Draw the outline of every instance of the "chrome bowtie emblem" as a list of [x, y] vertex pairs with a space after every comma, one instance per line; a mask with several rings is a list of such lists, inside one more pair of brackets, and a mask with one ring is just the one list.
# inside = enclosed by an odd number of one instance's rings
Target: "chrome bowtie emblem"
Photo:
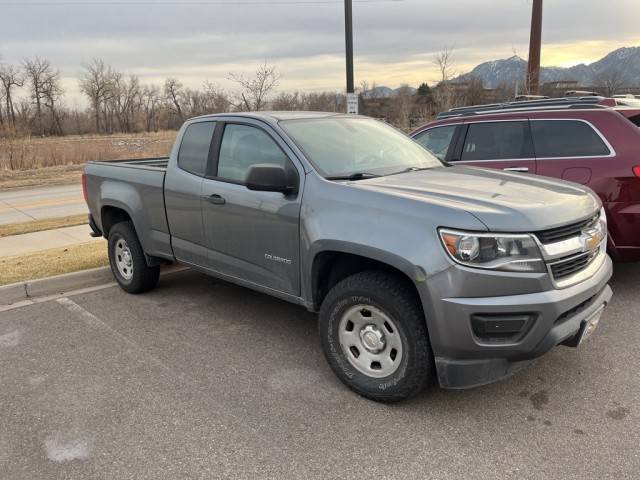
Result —
[[597, 248], [600, 244], [603, 239], [603, 233], [601, 227], [593, 227], [586, 229], [581, 232], [580, 240], [582, 247], [583, 252], [591, 251]]

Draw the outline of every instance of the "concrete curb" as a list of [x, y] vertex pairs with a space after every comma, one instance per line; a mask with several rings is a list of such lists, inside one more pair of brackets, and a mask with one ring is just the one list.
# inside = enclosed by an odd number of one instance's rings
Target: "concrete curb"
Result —
[[[97, 268], [64, 274], [45, 278], [16, 283], [0, 287], [0, 306], [7, 306], [36, 298], [49, 297], [60, 295], [77, 290], [108, 284], [115, 284], [113, 276], [109, 267], [100, 267]], [[161, 275], [181, 271], [186, 269], [186, 267], [175, 265], [162, 267]]]

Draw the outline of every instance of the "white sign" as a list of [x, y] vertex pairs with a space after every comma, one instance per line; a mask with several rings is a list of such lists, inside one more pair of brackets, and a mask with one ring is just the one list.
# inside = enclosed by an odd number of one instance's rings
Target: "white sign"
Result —
[[356, 115], [358, 114], [358, 95], [355, 93], [347, 93], [346, 95], [347, 109], [347, 114], [351, 114]]

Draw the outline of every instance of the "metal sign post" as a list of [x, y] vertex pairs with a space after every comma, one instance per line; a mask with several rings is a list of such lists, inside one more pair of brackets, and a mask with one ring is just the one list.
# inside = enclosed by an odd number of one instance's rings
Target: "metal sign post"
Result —
[[354, 92], [353, 53], [353, 39], [352, 16], [352, 0], [345, 0], [345, 34], [346, 56], [346, 84], [347, 114], [358, 114], [358, 97]]
[[357, 115], [358, 113], [358, 95], [355, 93], [347, 93], [346, 97], [347, 105], [347, 113], [350, 114]]

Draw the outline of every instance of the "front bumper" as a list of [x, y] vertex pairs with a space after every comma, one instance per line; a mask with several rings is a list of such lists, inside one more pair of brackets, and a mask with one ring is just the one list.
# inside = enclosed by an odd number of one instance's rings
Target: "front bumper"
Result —
[[[569, 344], [578, 333], [583, 321], [611, 300], [612, 292], [607, 284], [612, 274], [612, 262], [605, 254], [598, 270], [589, 278], [573, 286], [562, 289], [552, 289], [531, 293], [492, 297], [464, 297], [432, 299], [432, 313], [435, 317], [428, 318], [431, 343], [434, 351], [439, 381], [443, 388], [468, 388], [490, 383], [511, 374], [528, 363], [532, 359], [542, 355], [561, 343]], [[519, 335], [506, 339], [484, 338], [478, 335], [472, 324], [472, 318], [510, 318], [519, 316], [529, 318]]]

